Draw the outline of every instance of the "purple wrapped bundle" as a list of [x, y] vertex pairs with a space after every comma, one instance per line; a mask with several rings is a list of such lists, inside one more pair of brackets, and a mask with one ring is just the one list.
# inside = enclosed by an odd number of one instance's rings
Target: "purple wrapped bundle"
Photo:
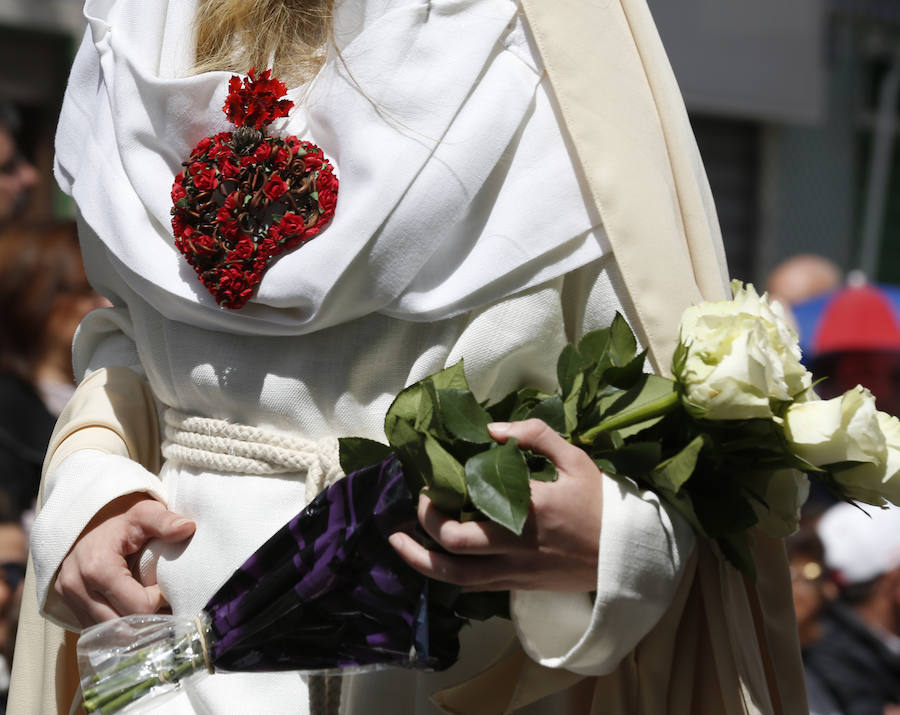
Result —
[[129, 616], [94, 626], [83, 633], [77, 646], [85, 711], [111, 714], [140, 701], [170, 692], [184, 679], [207, 670], [219, 669], [229, 671], [328, 670], [384, 665], [439, 670], [454, 664], [459, 651], [458, 633], [465, 620], [434, 595], [430, 581], [404, 564], [386, 538], [397, 531], [416, 532], [416, 500], [406, 484], [400, 462], [393, 456], [340, 479], [279, 530], [235, 572], [194, 620], [161, 615]]
[[395, 531], [416, 531], [416, 501], [407, 487], [399, 461], [394, 457], [349, 475], [322, 493], [246, 561], [204, 607], [211, 620], [213, 663], [221, 669], [239, 671], [318, 669], [384, 664], [440, 670], [453, 664], [458, 654], [457, 633], [463, 621], [429, 598], [429, 581], [406, 565], [386, 540]]

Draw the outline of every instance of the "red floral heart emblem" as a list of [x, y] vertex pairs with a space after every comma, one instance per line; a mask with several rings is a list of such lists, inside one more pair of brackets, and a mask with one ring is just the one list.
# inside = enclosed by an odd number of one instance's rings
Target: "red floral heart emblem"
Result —
[[284, 252], [299, 247], [317, 235], [329, 223], [335, 211], [338, 181], [319, 147], [294, 136], [279, 138], [266, 135], [264, 127], [275, 118], [287, 116], [294, 103], [282, 98], [287, 87], [265, 71], [257, 77], [253, 69], [246, 78], [232, 77], [223, 111], [237, 130], [203, 138], [193, 149], [181, 172], [176, 176], [172, 190], [172, 222], [175, 244], [220, 306], [236, 309], [246, 304], [271, 262]]

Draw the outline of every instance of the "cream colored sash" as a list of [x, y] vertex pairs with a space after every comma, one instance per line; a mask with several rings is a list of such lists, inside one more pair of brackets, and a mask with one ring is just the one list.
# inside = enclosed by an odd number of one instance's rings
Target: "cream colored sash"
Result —
[[562, 115], [640, 320], [655, 369], [667, 373], [682, 310], [688, 305], [704, 299], [720, 299], [728, 295], [724, 254], [710, 191], [678, 89], [644, 0], [522, 0], [522, 5], [540, 51]]
[[[541, 54], [561, 115], [610, 241], [656, 370], [667, 375], [683, 309], [697, 301], [722, 299], [728, 295], [724, 252], [710, 192], [682, 99], [645, 0], [522, 0], [522, 6]], [[592, 713], [664, 715], [679, 713], [746, 715], [790, 715], [807, 712], [789, 581], [782, 544], [755, 533], [754, 556], [760, 575], [757, 585], [748, 584], [708, 546], [702, 543], [667, 614], [615, 673], [596, 679]], [[516, 649], [475, 680], [434, 696], [437, 703], [452, 713], [505, 713], [572, 684], [573, 676], [537, 666]]]

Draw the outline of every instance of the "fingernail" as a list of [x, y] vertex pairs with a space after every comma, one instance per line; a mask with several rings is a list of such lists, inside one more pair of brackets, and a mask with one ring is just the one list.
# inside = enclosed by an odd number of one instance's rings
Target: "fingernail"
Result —
[[388, 540], [390, 545], [396, 549], [402, 544], [402, 537], [397, 533], [389, 535]]
[[511, 425], [509, 422], [494, 422], [488, 424], [488, 428], [491, 433], [495, 435], [501, 436], [506, 434], [509, 430]]
[[190, 518], [182, 517], [172, 522], [172, 528], [177, 529], [185, 525], [189, 524], [193, 524], [193, 522]]

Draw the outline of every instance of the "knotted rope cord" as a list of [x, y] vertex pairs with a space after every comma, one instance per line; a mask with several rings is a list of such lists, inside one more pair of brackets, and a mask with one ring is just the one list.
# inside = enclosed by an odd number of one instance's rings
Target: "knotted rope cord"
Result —
[[190, 415], [169, 407], [164, 414], [166, 440], [162, 446], [162, 453], [167, 460], [227, 474], [269, 475], [300, 472], [306, 472], [306, 490], [307, 502], [343, 475], [340, 469], [337, 440], [332, 437], [314, 440], [271, 429], [237, 424], [224, 420]]

